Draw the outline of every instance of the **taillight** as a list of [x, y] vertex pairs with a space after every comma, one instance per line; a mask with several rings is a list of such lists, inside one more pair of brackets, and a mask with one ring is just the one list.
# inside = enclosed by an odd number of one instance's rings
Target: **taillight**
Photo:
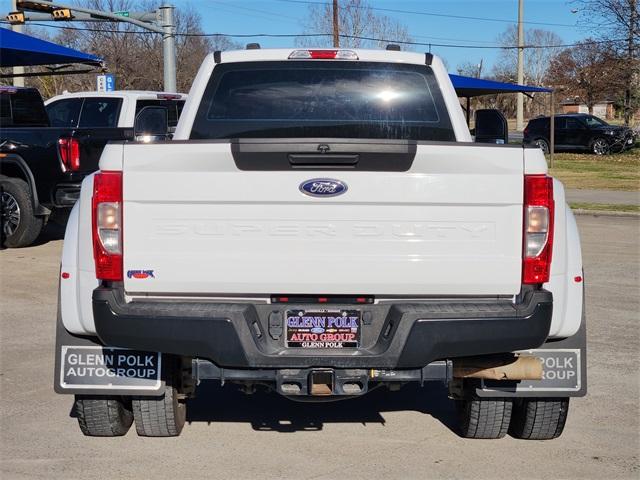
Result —
[[549, 282], [552, 255], [554, 220], [554, 207], [552, 178], [542, 175], [524, 175], [524, 213], [523, 244], [523, 284], [537, 284]]
[[80, 167], [80, 144], [78, 139], [70, 137], [63, 137], [58, 140], [58, 147], [60, 158], [62, 163], [63, 171], [77, 171]]
[[104, 280], [119, 281], [123, 280], [122, 251], [122, 171], [103, 171], [95, 174], [92, 204], [92, 217], [94, 256], [96, 273], [96, 278]]
[[359, 59], [356, 53], [350, 50], [319, 50], [315, 49], [313, 50], [295, 50], [289, 55], [288, 59], [325, 59], [348, 60], [357, 60]]

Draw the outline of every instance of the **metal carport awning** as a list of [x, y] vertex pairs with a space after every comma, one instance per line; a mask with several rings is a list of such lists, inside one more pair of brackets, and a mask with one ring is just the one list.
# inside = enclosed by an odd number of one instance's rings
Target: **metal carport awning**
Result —
[[451, 80], [458, 96], [467, 98], [484, 95], [503, 93], [532, 93], [539, 92], [550, 93], [554, 90], [548, 88], [515, 84], [463, 76], [453, 74], [449, 74]]
[[[55, 65], [61, 65], [68, 66], [72, 64], [81, 64], [93, 67], [102, 67], [102, 59], [86, 53], [4, 28], [0, 28], [0, 67]], [[56, 67], [48, 72], [24, 74], [27, 76], [60, 74], [65, 73], [86, 73], [93, 70], [72, 71], [60, 72], [61, 67]], [[2, 78], [14, 76], [11, 74], [2, 74]]]
[[458, 97], [466, 98], [466, 119], [468, 125], [470, 120], [470, 98], [477, 96], [505, 93], [522, 93], [531, 97], [530, 93], [550, 93], [550, 161], [552, 166], [555, 147], [555, 121], [554, 90], [549, 88], [544, 87], [530, 86], [464, 76], [453, 74], [449, 74], [451, 80]]

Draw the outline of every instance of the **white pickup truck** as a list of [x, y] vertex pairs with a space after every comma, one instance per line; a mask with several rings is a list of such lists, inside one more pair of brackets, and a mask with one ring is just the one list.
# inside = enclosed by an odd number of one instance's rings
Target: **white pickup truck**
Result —
[[106, 92], [93, 92], [85, 91], [81, 92], [65, 93], [53, 97], [45, 102], [45, 107], [52, 126], [57, 127], [88, 128], [133, 128], [138, 114], [146, 107], [161, 107], [167, 110], [168, 128], [175, 128], [186, 99], [186, 94], [148, 91], [124, 90]]
[[75, 394], [75, 412], [84, 435], [123, 436], [135, 420], [137, 433], [144, 436], [176, 436], [185, 424], [187, 403], [201, 381], [237, 383], [248, 393], [265, 386], [291, 399], [324, 401], [357, 397], [377, 387], [394, 390], [407, 383], [443, 382], [458, 408], [462, 437], [548, 439], [562, 434], [571, 397], [586, 395], [586, 348], [581, 250], [576, 222], [566, 203], [562, 184], [548, 176], [545, 158], [539, 148], [473, 143], [458, 99], [441, 60], [430, 54], [390, 51], [327, 49], [253, 50], [211, 53], [205, 60], [194, 81], [171, 143], [114, 142], [106, 145], [98, 172], [85, 179], [67, 228], [62, 256], [55, 375], [56, 392]]

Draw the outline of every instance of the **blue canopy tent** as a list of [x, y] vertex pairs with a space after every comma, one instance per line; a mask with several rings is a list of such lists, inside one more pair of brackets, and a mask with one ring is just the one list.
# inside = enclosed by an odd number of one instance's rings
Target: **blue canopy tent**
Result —
[[[4, 28], [0, 28], [0, 67], [54, 65], [84, 64], [94, 67], [102, 67], [102, 60], [98, 57], [50, 42], [42, 40]], [[76, 70], [71, 72], [57, 72], [53, 74], [70, 73], [86, 73], [92, 70], [86, 70], [80, 71]], [[26, 76], [48, 74], [52, 72], [34, 73], [25, 74]], [[13, 75], [2, 75], [2, 77], [10, 77]], [[59, 70], [59, 67], [50, 70]]]

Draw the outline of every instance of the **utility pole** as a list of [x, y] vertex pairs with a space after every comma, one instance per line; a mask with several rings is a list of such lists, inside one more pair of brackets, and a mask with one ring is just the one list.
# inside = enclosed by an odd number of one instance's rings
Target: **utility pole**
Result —
[[174, 5], [163, 4], [160, 8], [162, 23], [162, 27], [164, 31], [163, 36], [163, 68], [164, 66], [163, 76], [164, 90], [168, 92], [177, 92], [176, 57], [175, 36], [174, 9]]
[[[13, 74], [15, 75], [13, 79], [13, 85], [16, 87], [24, 87], [24, 77], [18, 75], [24, 75], [25, 70], [23, 66], [14, 66], [13, 69]], [[12, 30], [18, 33], [22, 33], [23, 27], [21, 24], [12, 25]], [[16, 4], [17, 0], [12, 0], [12, 11], [16, 11], [17, 7]]]
[[340, 41], [339, 33], [339, 29], [338, 0], [333, 0], [332, 10], [333, 24], [333, 47], [340, 47], [339, 41]]
[[630, 125], [632, 111], [631, 104], [631, 86], [633, 82], [633, 71], [635, 55], [634, 49], [635, 45], [635, 30], [638, 19], [637, 0], [631, 0], [631, 14], [630, 18], [627, 55], [628, 64], [627, 69], [625, 83], [624, 114], [624, 121], [626, 126]]
[[[524, 37], [523, 16], [524, 0], [518, 0], [518, 29], [517, 33], [518, 39], [517, 77], [517, 84], [524, 84]], [[517, 109], [516, 130], [521, 132], [524, 128], [524, 95], [520, 91], [517, 95]]]

